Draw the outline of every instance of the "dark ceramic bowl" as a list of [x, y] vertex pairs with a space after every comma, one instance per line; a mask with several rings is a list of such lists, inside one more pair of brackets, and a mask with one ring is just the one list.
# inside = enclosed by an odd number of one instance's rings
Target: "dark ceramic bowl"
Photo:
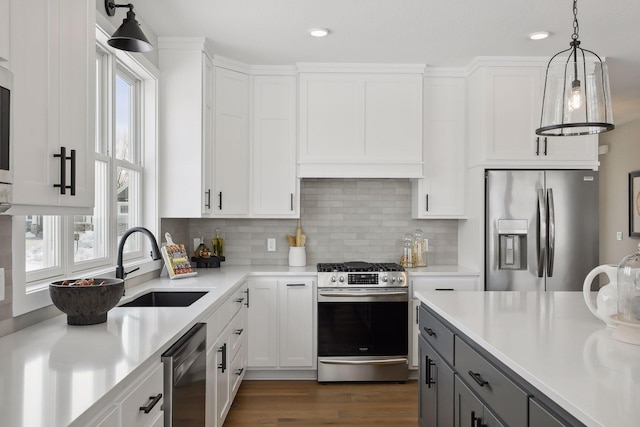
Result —
[[50, 296], [54, 305], [63, 312], [67, 314], [67, 323], [70, 325], [91, 325], [106, 322], [107, 318], [107, 312], [119, 302], [123, 294], [124, 288], [124, 282], [122, 279], [106, 278], [94, 278], [94, 285], [63, 285], [64, 282], [75, 282], [75, 279], [54, 282], [49, 285]]

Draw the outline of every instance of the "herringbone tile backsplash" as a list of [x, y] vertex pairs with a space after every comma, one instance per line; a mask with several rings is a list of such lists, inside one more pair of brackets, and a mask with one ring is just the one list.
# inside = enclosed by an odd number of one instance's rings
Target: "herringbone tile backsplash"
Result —
[[[457, 220], [411, 220], [411, 182], [406, 179], [303, 179], [301, 185], [301, 212], [302, 228], [307, 237], [307, 266], [320, 262], [366, 261], [375, 262], [399, 262], [403, 235], [416, 229], [422, 229], [429, 241], [427, 259], [428, 265], [448, 265], [457, 263]], [[295, 234], [296, 219], [162, 219], [162, 237], [168, 230], [176, 242], [183, 242], [189, 250], [193, 250], [193, 238], [202, 236], [209, 247], [217, 227], [221, 230], [225, 239], [225, 265], [288, 265], [288, 253], [287, 234]], [[267, 252], [267, 238], [276, 238], [276, 252]]]

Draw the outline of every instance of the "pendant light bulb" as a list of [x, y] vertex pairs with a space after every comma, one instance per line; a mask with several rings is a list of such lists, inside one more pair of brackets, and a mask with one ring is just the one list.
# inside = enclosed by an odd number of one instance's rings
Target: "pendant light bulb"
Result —
[[568, 105], [571, 110], [575, 110], [579, 109], [582, 105], [582, 100], [581, 87], [580, 80], [576, 79], [572, 81], [572, 86], [571, 93], [569, 97], [569, 105]]

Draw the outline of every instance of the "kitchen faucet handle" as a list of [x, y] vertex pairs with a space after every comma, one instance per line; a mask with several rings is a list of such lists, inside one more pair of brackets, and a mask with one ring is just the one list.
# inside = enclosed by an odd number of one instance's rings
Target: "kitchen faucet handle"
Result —
[[127, 272], [125, 272], [125, 277], [129, 274], [136, 271], [140, 269], [140, 267], [137, 267]]

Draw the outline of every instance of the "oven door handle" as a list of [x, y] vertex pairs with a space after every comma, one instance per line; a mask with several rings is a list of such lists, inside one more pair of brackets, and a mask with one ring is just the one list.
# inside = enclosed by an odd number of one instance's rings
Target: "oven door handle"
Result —
[[345, 360], [323, 359], [318, 360], [320, 363], [342, 365], [384, 365], [403, 364], [407, 364], [408, 362], [406, 358], [394, 358], [392, 359], [383, 359], [375, 360], [377, 359], [367, 360]]
[[357, 292], [353, 293], [345, 292], [320, 292], [319, 294], [320, 296], [335, 297], [359, 297], [382, 296], [380, 297], [389, 296], [397, 296], [408, 295], [408, 292], [404, 291], [405, 292], [401, 291], [397, 292]]

